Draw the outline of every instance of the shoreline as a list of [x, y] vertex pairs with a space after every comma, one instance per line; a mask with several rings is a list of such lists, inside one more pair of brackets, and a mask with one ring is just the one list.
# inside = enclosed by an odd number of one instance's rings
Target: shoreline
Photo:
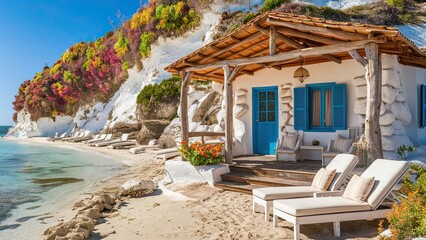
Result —
[[[173, 184], [158, 188], [152, 193], [139, 198], [124, 198], [123, 203], [118, 210], [101, 219], [89, 239], [93, 240], [102, 239], [116, 240], [127, 239], [209, 239], [293, 239], [292, 225], [284, 221], [280, 220], [277, 228], [273, 228], [271, 222], [265, 222], [263, 213], [252, 213], [252, 199], [251, 195], [221, 190], [202, 183], [193, 183], [191, 184]], [[142, 179], [151, 180], [157, 183], [164, 178], [164, 161], [156, 159], [153, 154], [145, 153], [133, 155], [126, 150], [122, 150], [91, 147], [81, 143], [51, 142], [41, 138], [23, 140], [26, 143], [47, 143], [51, 146], [69, 148], [81, 151], [93, 151], [113, 158], [127, 165], [126, 169], [121, 173], [99, 181], [77, 199], [70, 200], [69, 209], [63, 209], [56, 212], [61, 215], [66, 211], [73, 213], [62, 218], [64, 222], [69, 220], [78, 212], [72, 204], [87, 199], [96, 192], [114, 193], [118, 191], [120, 186], [130, 179]], [[342, 222], [342, 237], [346, 239], [373, 239], [377, 237], [377, 221]], [[315, 224], [311, 225], [302, 225], [301, 239], [317, 239], [332, 238], [333, 232], [332, 224]], [[56, 223], [48, 224], [44, 228], [55, 226], [62, 221]]]

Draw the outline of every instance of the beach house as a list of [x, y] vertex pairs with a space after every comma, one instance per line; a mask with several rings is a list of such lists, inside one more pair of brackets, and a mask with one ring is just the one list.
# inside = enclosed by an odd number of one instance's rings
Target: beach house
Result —
[[[382, 151], [391, 155], [401, 145], [426, 144], [426, 90], [426, 53], [406, 37], [396, 28], [392, 27], [333, 21], [324, 19], [276, 12], [268, 12], [259, 16], [232, 32], [218, 39], [169, 65], [165, 70], [182, 76], [181, 109], [181, 128], [183, 140], [188, 140], [190, 136], [187, 111], [188, 105], [188, 88], [190, 80], [212, 80], [216, 87], [223, 85], [224, 103], [223, 112], [226, 162], [231, 163], [233, 156], [256, 154], [267, 155], [276, 153], [277, 143], [283, 136], [299, 136], [300, 144], [308, 158], [322, 158], [330, 141], [337, 138], [354, 138], [365, 133], [367, 144], [378, 151], [375, 156], [380, 156]], [[299, 155], [285, 155], [276, 157], [280, 160], [296, 160], [304, 157]], [[319, 147], [312, 146], [313, 141], [319, 143]]]

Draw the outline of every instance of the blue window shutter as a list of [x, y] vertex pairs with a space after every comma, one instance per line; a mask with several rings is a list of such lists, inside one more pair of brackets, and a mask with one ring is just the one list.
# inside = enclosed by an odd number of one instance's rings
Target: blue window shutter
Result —
[[422, 128], [426, 127], [426, 85], [421, 84], [423, 85], [419, 86], [421, 87], [421, 101], [420, 108], [421, 106], [420, 112], [421, 110], [420, 119], [420, 127]]
[[333, 113], [333, 128], [336, 130], [345, 130], [346, 128], [346, 85], [344, 84], [336, 84], [335, 86], [334, 84], [332, 91]]
[[307, 88], [294, 88], [294, 128], [297, 130], [307, 130], [308, 120], [308, 109], [307, 92]]

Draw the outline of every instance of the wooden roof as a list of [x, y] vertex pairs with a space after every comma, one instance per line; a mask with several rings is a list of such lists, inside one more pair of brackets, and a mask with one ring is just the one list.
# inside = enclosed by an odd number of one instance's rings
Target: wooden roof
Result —
[[[174, 74], [178, 74], [183, 70], [190, 69], [193, 79], [223, 81], [223, 68], [214, 64], [228, 60], [245, 59], [266, 56], [270, 56], [270, 31], [275, 31], [275, 53], [293, 53], [297, 50], [334, 45], [338, 46], [347, 43], [367, 40], [381, 35], [382, 40], [379, 44], [379, 52], [389, 54], [398, 55], [400, 63], [415, 66], [426, 68], [426, 53], [419, 48], [396, 28], [392, 27], [345, 22], [340, 22], [307, 16], [276, 12], [268, 12], [259, 16], [232, 32], [218, 39], [169, 65], [165, 69]], [[300, 65], [300, 56], [296, 54], [294, 58], [285, 60], [265, 63], [259, 62], [245, 65], [243, 70], [238, 74], [251, 74], [265, 68], [273, 68], [280, 69], [284, 67]], [[306, 65], [332, 61], [339, 63], [343, 60], [352, 59], [347, 51], [340, 51], [336, 47], [336, 52], [303, 58]], [[359, 47], [358, 54], [364, 55], [363, 48]], [[207, 69], [206, 67], [198, 69], [201, 66], [213, 66]]]

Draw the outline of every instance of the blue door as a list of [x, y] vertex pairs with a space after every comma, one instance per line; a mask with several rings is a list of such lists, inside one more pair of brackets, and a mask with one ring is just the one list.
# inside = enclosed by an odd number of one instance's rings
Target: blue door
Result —
[[253, 154], [275, 154], [275, 150], [278, 136], [278, 87], [261, 87], [257, 88], [253, 88]]

